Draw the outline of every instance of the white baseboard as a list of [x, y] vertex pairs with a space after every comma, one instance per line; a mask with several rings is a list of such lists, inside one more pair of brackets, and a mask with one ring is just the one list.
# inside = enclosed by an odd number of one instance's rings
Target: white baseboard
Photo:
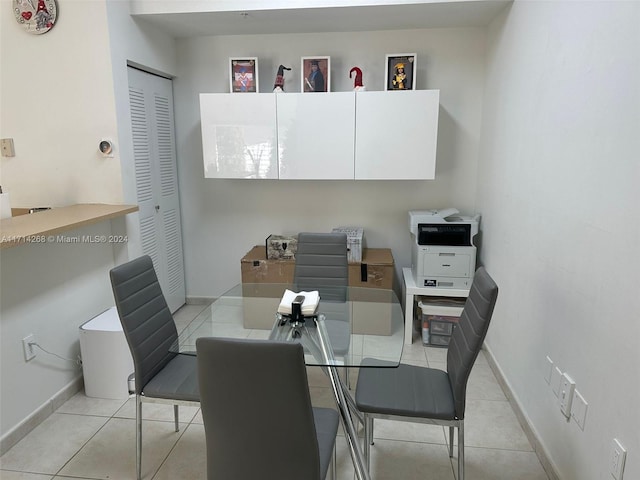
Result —
[[205, 297], [191, 296], [187, 296], [186, 299], [186, 304], [191, 305], [208, 305], [212, 303], [213, 301], [217, 299], [217, 297]]
[[489, 347], [484, 343], [483, 348], [489, 365], [515, 413], [517, 418], [549, 479], [550, 480], [560, 480], [553, 462], [538, 434], [535, 428], [530, 421], [510, 386]]
[[0, 455], [4, 454], [35, 428], [45, 420], [63, 404], [83, 388], [83, 376], [79, 375], [48, 400], [40, 407], [9, 432], [2, 436], [0, 440]]

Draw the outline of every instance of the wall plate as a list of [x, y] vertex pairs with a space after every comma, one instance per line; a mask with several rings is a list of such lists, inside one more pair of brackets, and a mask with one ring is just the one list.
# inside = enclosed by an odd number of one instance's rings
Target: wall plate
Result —
[[574, 397], [572, 406], [571, 411], [571, 415], [581, 429], [584, 430], [584, 426], [586, 419], [588, 404], [579, 391], [576, 389], [574, 392]]
[[569, 419], [571, 415], [571, 410], [572, 402], [574, 394], [575, 386], [575, 382], [565, 372], [562, 376], [561, 381], [559, 396], [560, 404], [560, 408], [563, 414]]
[[551, 377], [551, 384], [552, 390], [556, 397], [558, 397], [559, 396], [562, 373], [558, 367], [557, 366], [553, 368], [553, 369]]

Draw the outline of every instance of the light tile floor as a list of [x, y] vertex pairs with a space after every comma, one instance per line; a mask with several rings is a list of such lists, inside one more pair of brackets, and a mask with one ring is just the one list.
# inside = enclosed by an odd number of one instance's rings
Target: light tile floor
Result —
[[[135, 478], [135, 419], [134, 400], [110, 400], [91, 398], [79, 392], [0, 458], [0, 479], [5, 480], [57, 480], [66, 479], [93, 480], [97, 479], [130, 480]], [[548, 480], [545, 473], [485, 358], [482, 354], [475, 365], [469, 380], [467, 395], [465, 466], [467, 480]], [[372, 447], [371, 474], [373, 480], [455, 480], [457, 457], [448, 458], [447, 445], [448, 429], [436, 426], [375, 420], [375, 443]], [[181, 430], [174, 433], [172, 406], [145, 404], [143, 408], [143, 477], [148, 480], [205, 480], [205, 439], [202, 418], [197, 408], [180, 407]], [[423, 346], [417, 341], [404, 349], [402, 362], [438, 368], [445, 368], [446, 350]], [[309, 382], [313, 401], [316, 406], [334, 406], [329, 383], [320, 369], [309, 367]], [[344, 436], [338, 432], [338, 479], [353, 479], [354, 472]], [[199, 305], [186, 305], [175, 315], [177, 325], [185, 324], [205, 307]], [[352, 386], [356, 383], [357, 369], [353, 369]]]

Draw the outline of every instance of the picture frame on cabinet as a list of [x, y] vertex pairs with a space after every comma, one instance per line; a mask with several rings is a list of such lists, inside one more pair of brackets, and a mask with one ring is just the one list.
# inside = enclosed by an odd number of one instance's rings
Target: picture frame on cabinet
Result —
[[385, 88], [386, 91], [406, 90], [415, 90], [416, 81], [417, 55], [414, 53], [406, 53], [402, 54], [387, 54], [385, 65], [385, 77], [386, 81]]
[[320, 92], [330, 92], [330, 56], [305, 56], [301, 58], [301, 91], [305, 93]]
[[231, 93], [256, 93], [259, 91], [258, 72], [258, 57], [241, 57], [235, 58], [233, 57], [229, 59], [229, 73], [230, 89]]

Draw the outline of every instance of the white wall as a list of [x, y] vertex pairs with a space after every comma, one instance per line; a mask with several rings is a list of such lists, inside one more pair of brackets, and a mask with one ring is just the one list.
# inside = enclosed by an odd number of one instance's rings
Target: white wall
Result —
[[104, 0], [97, 1], [75, 2], [67, 8], [61, 4], [57, 22], [49, 32], [39, 35], [27, 33], [15, 20], [11, 0], [0, 0], [0, 55], [2, 59], [0, 74], [1, 95], [0, 138], [14, 138], [16, 157], [0, 159], [0, 185], [11, 194], [12, 207], [59, 206], [86, 202], [119, 203], [122, 199], [119, 153], [117, 147], [113, 158], [104, 158], [98, 151], [99, 142], [105, 138], [117, 139], [113, 86]]
[[[182, 208], [187, 296], [216, 296], [240, 281], [240, 259], [253, 245], [262, 244], [269, 234], [294, 233], [302, 231], [329, 231], [332, 227], [344, 225], [364, 226], [366, 246], [392, 249], [397, 268], [410, 265], [410, 241], [407, 210], [454, 206], [467, 213], [474, 211], [477, 163], [485, 57], [485, 34], [482, 28], [467, 28], [349, 33], [202, 37], [178, 40], [178, 75], [174, 82], [178, 156]], [[352, 66], [359, 66], [364, 71], [364, 84], [371, 90], [383, 90], [385, 53], [416, 52], [418, 57], [417, 89], [441, 89], [441, 98], [436, 175], [435, 181], [293, 181], [204, 179], [199, 112], [199, 93], [229, 92], [228, 59], [234, 56], [258, 56], [260, 91], [271, 92], [279, 63], [294, 68], [285, 74], [285, 91], [300, 91], [300, 56], [331, 55], [331, 91], [350, 91], [354, 85], [347, 75]], [[402, 111], [397, 118], [389, 118], [390, 122], [402, 121]]]
[[[50, 32], [42, 35], [29, 34], [15, 21], [10, 0], [0, 0], [1, 104], [0, 138], [14, 138], [16, 157], [1, 159], [0, 185], [11, 194], [12, 206], [59, 206], [85, 202], [118, 203], [122, 201], [120, 162], [117, 147], [113, 158], [104, 158], [97, 150], [102, 138], [117, 138], [111, 64], [108, 54], [108, 35], [104, 1], [74, 2], [73, 8], [61, 8], [57, 23]], [[35, 360], [25, 363], [22, 351], [22, 338], [32, 332], [44, 348], [73, 359], [79, 352], [77, 327], [103, 310], [112, 302], [107, 272], [113, 264], [114, 252], [110, 245], [32, 244], [1, 250], [1, 284], [0, 315], [2, 380], [0, 426], [3, 441], [9, 432], [38, 410], [46, 410], [50, 400], [77, 380], [81, 371], [71, 363], [40, 353]], [[82, 231], [87, 234], [110, 234], [110, 221]]]
[[[150, 26], [144, 22], [131, 17], [129, 13], [130, 2], [115, 0], [107, 1], [110, 55], [112, 70], [113, 86], [122, 173], [122, 189], [125, 203], [137, 204], [135, 181], [135, 170], [131, 129], [127, 68], [129, 64], [145, 69], [150, 72], [169, 77], [175, 76], [176, 66], [175, 40], [155, 27]], [[128, 250], [130, 259], [142, 254], [139, 232], [139, 222], [138, 213], [127, 215], [126, 221], [129, 237]]]
[[[618, 437], [629, 451], [624, 479], [640, 479], [640, 415], [636, 407], [640, 404], [640, 321], [640, 306], [637, 277], [640, 270], [640, 79], [640, 4], [636, 2], [517, 2], [490, 27], [477, 209], [483, 213], [483, 261], [501, 289], [487, 343], [562, 480], [607, 480], [611, 440]], [[567, 422], [560, 413], [556, 398], [544, 379], [546, 355], [571, 376], [589, 405], [584, 431], [573, 421]]]
[[[0, 392], [0, 431], [3, 439], [37, 410], [47, 408], [52, 399], [76, 380], [83, 371], [72, 362], [65, 361], [36, 349], [37, 357], [27, 363], [24, 359], [22, 341], [28, 334], [34, 334], [37, 341], [44, 349], [70, 359], [75, 359], [80, 352], [78, 327], [114, 304], [108, 274], [114, 263], [114, 252], [110, 244], [48, 242], [44, 244], [28, 244], [2, 250], [0, 284], [0, 354], [0, 374], [2, 385]], [[61, 236], [108, 235], [112, 233], [110, 221], [62, 233]]]
[[[2, 158], [1, 186], [11, 192], [13, 206], [50, 205], [54, 206], [85, 202], [114, 203], [134, 203], [132, 153], [128, 107], [127, 60], [165, 72], [174, 70], [175, 53], [172, 39], [132, 20], [128, 14], [128, 2], [102, 0], [74, 2], [72, 8], [61, 7], [59, 21], [49, 33], [39, 36], [27, 34], [13, 19], [10, 1], [0, 0], [2, 122], [0, 136], [15, 138], [16, 158]], [[2, 448], [6, 448], [14, 438], [51, 410], [51, 400], [74, 385], [81, 372], [71, 363], [40, 353], [36, 359], [26, 363], [22, 351], [22, 338], [32, 332], [44, 347], [72, 359], [79, 353], [78, 326], [114, 304], [107, 271], [128, 257], [118, 246], [89, 244], [54, 244], [27, 245], [1, 250], [1, 287], [0, 314], [2, 386], [0, 399]], [[135, 240], [136, 229], [125, 229], [124, 218], [63, 234], [73, 235], [128, 234]], [[115, 158], [104, 159], [97, 152], [98, 141], [103, 137], [113, 138], [115, 145]]]

